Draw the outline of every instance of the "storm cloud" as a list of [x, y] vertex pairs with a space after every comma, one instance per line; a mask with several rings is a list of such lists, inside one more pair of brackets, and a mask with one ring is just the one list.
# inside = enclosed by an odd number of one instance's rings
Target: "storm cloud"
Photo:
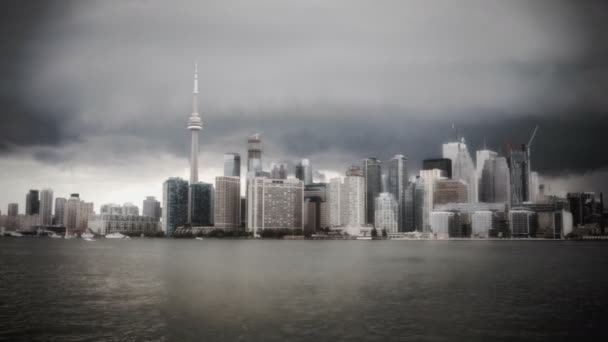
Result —
[[[608, 190], [605, 174], [608, 167], [604, 135], [608, 130], [608, 41], [608, 28], [604, 21], [608, 8], [604, 1], [470, 1], [448, 2], [408, 1], [192, 1], [186, 2], [136, 1], [50, 2], [43, 6], [3, 2], [3, 47], [0, 146], [2, 204], [21, 199], [29, 187], [51, 186], [64, 197], [68, 191], [83, 192], [98, 203], [105, 200], [140, 202], [146, 194], [159, 195], [163, 178], [182, 175], [187, 163], [189, 141], [185, 125], [191, 110], [192, 64], [199, 61], [200, 111], [206, 124], [201, 136], [201, 177], [209, 182], [220, 172], [222, 152], [245, 152], [245, 138], [254, 131], [263, 133], [266, 162], [311, 158], [314, 167], [326, 173], [341, 173], [351, 163], [371, 154], [385, 160], [398, 152], [407, 155], [413, 173], [424, 158], [440, 156], [440, 144], [454, 138], [453, 124], [468, 141], [471, 154], [485, 143], [499, 152], [508, 143], [526, 143], [536, 124], [541, 127], [533, 147], [533, 167], [561, 190]], [[92, 176], [96, 179], [115, 185], [101, 188], [86, 183]]]

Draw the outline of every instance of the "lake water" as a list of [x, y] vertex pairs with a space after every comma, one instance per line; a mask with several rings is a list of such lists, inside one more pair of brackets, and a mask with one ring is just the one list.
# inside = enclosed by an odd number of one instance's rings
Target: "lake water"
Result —
[[86, 241], [36, 238], [0, 238], [0, 340], [69, 341], [386, 341], [477, 341], [506, 340], [571, 341], [583, 336], [608, 337], [608, 243], [555, 241], [292, 241], [135, 239]]

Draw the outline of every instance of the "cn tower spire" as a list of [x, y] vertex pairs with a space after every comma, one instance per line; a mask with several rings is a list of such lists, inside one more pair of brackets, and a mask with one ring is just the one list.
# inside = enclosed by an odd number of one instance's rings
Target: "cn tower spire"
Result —
[[189, 119], [187, 127], [191, 132], [191, 144], [190, 167], [190, 184], [197, 183], [198, 181], [198, 165], [199, 143], [199, 131], [203, 129], [203, 124], [198, 112], [198, 64], [195, 62], [194, 69], [194, 78], [193, 101], [192, 113]]
[[194, 63], [194, 77], [193, 98], [193, 110], [192, 112], [193, 116], [198, 116], [198, 93], [199, 95], [198, 86], [198, 63]]

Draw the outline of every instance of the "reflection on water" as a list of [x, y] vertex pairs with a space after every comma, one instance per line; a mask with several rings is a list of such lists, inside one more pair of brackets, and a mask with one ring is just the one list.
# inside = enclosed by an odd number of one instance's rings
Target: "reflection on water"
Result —
[[392, 340], [463, 341], [497, 339], [522, 340], [571, 340], [579, 336], [608, 335], [601, 327], [607, 316], [608, 262], [608, 244], [596, 243], [513, 241], [314, 241], [180, 240], [158, 239], [102, 240], [92, 243], [75, 240], [31, 238], [1, 238], [0, 243], [0, 340], [77, 341], [85, 340], [160, 341], [281, 341]]

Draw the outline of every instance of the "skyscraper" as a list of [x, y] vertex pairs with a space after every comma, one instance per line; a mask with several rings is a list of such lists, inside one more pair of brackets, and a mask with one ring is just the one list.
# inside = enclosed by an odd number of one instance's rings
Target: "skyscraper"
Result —
[[18, 216], [18, 203], [10, 203], [8, 204], [8, 208], [7, 215], [10, 216]]
[[426, 191], [425, 180], [419, 176], [415, 181], [413, 189], [414, 190], [413, 197], [414, 216], [413, 214], [414, 222], [414, 227], [416, 231], [421, 232], [425, 232], [425, 224], [431, 224], [424, 221], [425, 208], [426, 198]]
[[215, 182], [214, 211], [214, 226], [221, 229], [236, 229], [240, 227], [241, 219], [240, 177], [216, 177]]
[[87, 227], [89, 216], [94, 213], [93, 208], [93, 203], [82, 201], [77, 193], [73, 193], [67, 201], [65, 208], [64, 220], [64, 224], [66, 228], [66, 234], [73, 235], [83, 233]]
[[375, 208], [374, 213], [375, 217], [374, 222], [374, 226], [376, 229], [381, 231], [384, 230], [388, 233], [395, 233], [398, 231], [397, 218], [397, 203], [392, 194], [388, 193], [380, 193], [375, 200]]
[[139, 208], [135, 205], [132, 203], [124, 203], [122, 207], [122, 215], [127, 216], [139, 216]]
[[304, 186], [302, 181], [295, 179], [280, 180], [261, 177], [249, 178], [247, 189], [247, 213], [248, 217], [247, 222], [247, 229], [255, 235], [266, 229], [276, 229], [303, 230], [303, 192]]
[[366, 215], [365, 222], [368, 224], [374, 224], [375, 220], [375, 214], [374, 214], [376, 205], [375, 200], [378, 195], [382, 192], [382, 176], [381, 163], [376, 157], [368, 157], [370, 158], [363, 159], [361, 163], [361, 167], [365, 181], [366, 191], [365, 190]]
[[508, 146], [508, 162], [510, 173], [510, 183], [511, 181], [510, 197], [512, 205], [518, 205], [529, 201], [529, 189], [528, 158], [526, 145], [523, 144], [519, 146]]
[[287, 167], [282, 163], [278, 164], [273, 164], [271, 170], [270, 175], [271, 173], [270, 177], [274, 179], [287, 179]]
[[295, 177], [300, 180], [304, 182], [305, 186], [306, 185], [312, 184], [312, 167], [309, 159], [302, 159], [295, 167]]
[[224, 176], [229, 177], [240, 177], [240, 173], [241, 159], [239, 153], [224, 153]]
[[304, 215], [304, 229], [310, 232], [315, 232], [320, 229], [328, 227], [327, 206], [327, 184], [323, 183], [314, 183], [304, 186], [304, 199], [305, 203], [304, 206], [305, 210]]
[[488, 160], [496, 158], [499, 155], [495, 152], [490, 150], [483, 148], [485, 149], [479, 150], [476, 153], [476, 170], [477, 182], [479, 183], [485, 163]]
[[[421, 170], [419, 179], [423, 179], [423, 185], [424, 189], [422, 202], [421, 205], [422, 210], [420, 214], [422, 215], [420, 223], [422, 224], [422, 231], [426, 232], [430, 232], [430, 214], [433, 210], [434, 204], [434, 199], [436, 183], [438, 180], [445, 179], [442, 175], [444, 173], [438, 169], [433, 169], [431, 170]], [[418, 198], [415, 200], [418, 201]]]
[[41, 190], [40, 195], [40, 205], [41, 225], [52, 225], [52, 219], [53, 197], [53, 193], [52, 189], [45, 188]]
[[29, 190], [29, 191], [26, 195], [26, 209], [25, 214], [28, 215], [32, 215], [39, 214], [39, 208], [40, 204], [39, 197], [39, 191], [37, 190]]
[[341, 206], [342, 224], [348, 227], [359, 227], [365, 225], [365, 180], [363, 176], [363, 173], [359, 166], [352, 166], [347, 169], [342, 188], [342, 193], [341, 198], [342, 202]]
[[479, 185], [479, 196], [480, 202], [489, 203], [506, 203], [510, 202], [510, 177], [509, 170], [506, 158], [502, 157], [490, 157], [484, 164]]
[[388, 192], [393, 195], [398, 204], [398, 223], [399, 231], [404, 231], [405, 227], [405, 192], [408, 182], [408, 175], [406, 165], [407, 158], [402, 155], [395, 155], [388, 163]]
[[539, 177], [538, 172], [530, 172], [529, 185], [530, 190], [529, 191], [529, 201], [534, 203], [538, 201], [539, 189]]
[[247, 177], [255, 177], [259, 175], [263, 171], [262, 166], [262, 156], [263, 148], [261, 139], [260, 134], [256, 133], [248, 138], [248, 170], [247, 168], [248, 173]]
[[213, 224], [213, 217], [214, 213], [213, 206], [213, 199], [214, 193], [212, 184], [200, 182], [189, 185], [189, 191], [190, 195], [189, 200], [189, 213], [188, 211], [189, 223], [193, 226], [209, 226]]
[[73, 234], [76, 229], [77, 225], [77, 216], [79, 209], [80, 202], [79, 194], [75, 193], [70, 195], [70, 197], [67, 201], [65, 211], [64, 224], [66, 228], [66, 235]]
[[452, 162], [452, 179], [465, 181], [468, 187], [469, 202], [473, 203], [477, 201], [477, 179], [475, 166], [467, 148], [464, 137], [458, 142], [453, 142], [447, 143], [442, 145], [443, 158], [449, 158]]
[[342, 216], [341, 212], [342, 196], [342, 178], [332, 178], [329, 182], [327, 189], [328, 215], [329, 227], [337, 227], [342, 225]]
[[427, 159], [423, 160], [423, 170], [439, 169], [444, 172], [444, 177], [451, 179], [452, 177], [452, 160], [447, 158], [437, 158], [435, 159]]
[[67, 198], [58, 197], [55, 199], [55, 203], [54, 214], [53, 223], [56, 225], [65, 225], [65, 213], [67, 202]]
[[152, 196], [148, 196], [143, 202], [142, 209], [142, 215], [145, 216], [154, 218], [157, 221], [161, 220], [160, 219], [162, 214], [160, 201], [156, 200], [156, 198]]
[[438, 204], [457, 203], [466, 203], [468, 200], [468, 189], [467, 184], [460, 180], [443, 179], [439, 179], [435, 181], [434, 192], [434, 197], [433, 201], [434, 205]]
[[406, 188], [404, 195], [404, 226], [401, 231], [405, 232], [416, 231], [415, 220], [415, 200], [416, 182], [409, 182]]
[[163, 183], [163, 197], [162, 216], [163, 220], [162, 225], [162, 230], [167, 236], [171, 236], [177, 227], [185, 225], [188, 221], [188, 203], [189, 189], [188, 182], [180, 178], [170, 178]]

